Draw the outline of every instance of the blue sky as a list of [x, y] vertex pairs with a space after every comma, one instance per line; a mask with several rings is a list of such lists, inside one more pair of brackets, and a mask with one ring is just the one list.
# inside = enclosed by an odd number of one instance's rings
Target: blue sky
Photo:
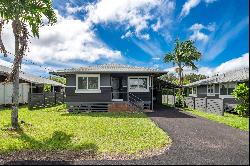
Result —
[[[199, 73], [210, 75], [216, 72], [223, 72], [230, 69], [245, 66], [249, 66], [249, 0], [140, 0], [136, 1], [132, 0], [101, 0], [97, 1], [71, 0], [53, 0], [53, 6], [57, 13], [58, 23], [52, 27], [42, 27], [40, 31], [40, 39], [32, 39], [29, 53], [25, 58], [23, 69], [28, 72], [43, 75], [49, 70], [77, 67], [88, 65], [108, 63], [119, 63], [140, 66], [159, 68], [159, 69], [173, 71], [173, 64], [164, 64], [162, 60], [164, 54], [172, 50], [174, 46], [174, 42], [176, 38], [183, 40], [191, 39], [195, 41], [195, 44], [202, 54], [202, 58], [197, 64], [200, 68]], [[6, 30], [4, 35], [7, 38], [5, 43], [11, 51], [13, 48], [13, 39], [8, 38], [12, 31]], [[12, 61], [12, 57], [4, 58], [0, 55], [0, 64], [9, 65]]]

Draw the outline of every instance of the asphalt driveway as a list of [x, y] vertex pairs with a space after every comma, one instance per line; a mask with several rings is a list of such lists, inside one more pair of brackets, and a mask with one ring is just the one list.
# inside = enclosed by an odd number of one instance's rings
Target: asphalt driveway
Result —
[[249, 164], [249, 132], [245, 132], [240, 130], [202, 118], [170, 108], [158, 108], [156, 112], [148, 113], [147, 114], [157, 125], [169, 134], [173, 141], [173, 142], [169, 150], [164, 154], [150, 158], [140, 160], [122, 161], [78, 161], [46, 162], [42, 161], [40, 162], [36, 161], [30, 162], [11, 162], [6, 164], [102, 164], [145, 164], [149, 165], [170, 164], [217, 164], [228, 165], [237, 164], [235, 165], [244, 164]]

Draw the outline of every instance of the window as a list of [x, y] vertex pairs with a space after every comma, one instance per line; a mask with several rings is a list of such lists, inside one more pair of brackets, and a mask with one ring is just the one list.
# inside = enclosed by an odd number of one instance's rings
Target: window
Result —
[[189, 95], [192, 96], [197, 95], [197, 87], [193, 87], [189, 88]]
[[228, 83], [226, 84], [220, 84], [220, 95], [232, 95], [233, 92], [236, 87], [236, 83]]
[[149, 77], [133, 77], [135, 76], [127, 78], [129, 79], [128, 82], [129, 80], [128, 84], [129, 82], [129, 91], [132, 92], [145, 92], [149, 91]]
[[216, 95], [215, 94], [214, 90], [215, 92], [215, 88], [214, 84], [210, 85], [207, 85], [207, 95], [210, 96], [208, 95], [212, 96]]
[[189, 88], [189, 94], [192, 95], [193, 93], [193, 88]]
[[193, 87], [193, 94], [196, 95], [197, 95], [197, 87]]
[[76, 89], [76, 93], [83, 93], [87, 92], [85, 93], [99, 92], [100, 90], [100, 75], [96, 74], [95, 75], [93, 74], [89, 75], [88, 74], [84, 75], [77, 75], [76, 77], [77, 81], [76, 79], [77, 84]]

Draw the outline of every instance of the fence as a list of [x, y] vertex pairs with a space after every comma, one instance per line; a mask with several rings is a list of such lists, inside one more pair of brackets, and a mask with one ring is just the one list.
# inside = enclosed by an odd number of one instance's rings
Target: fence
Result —
[[64, 103], [65, 96], [63, 92], [46, 92], [42, 93], [29, 93], [28, 108], [31, 109], [38, 108], [47, 107], [55, 105]]
[[224, 114], [224, 103], [223, 99], [214, 99], [202, 98], [186, 97], [185, 100], [186, 105], [190, 108], [195, 109], [206, 112], [221, 115], [223, 116]]
[[170, 105], [174, 105], [175, 104], [175, 100], [176, 100], [174, 95], [162, 95], [162, 103], [164, 103]]

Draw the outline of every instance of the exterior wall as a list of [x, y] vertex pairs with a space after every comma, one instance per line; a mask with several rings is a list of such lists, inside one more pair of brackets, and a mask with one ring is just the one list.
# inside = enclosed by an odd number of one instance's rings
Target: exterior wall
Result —
[[[101, 93], [75, 93], [76, 85], [76, 77], [75, 73], [70, 75], [66, 75], [66, 86], [65, 91], [66, 97], [65, 101], [68, 102], [111, 102], [112, 98], [111, 93], [112, 93], [111, 80], [112, 77], [119, 77], [121, 80], [120, 85], [119, 92], [126, 92], [122, 95], [125, 95], [124, 100], [127, 100], [126, 94], [128, 90], [128, 76], [149, 76], [149, 74], [100, 74], [100, 87]], [[149, 87], [149, 92], [130, 92], [135, 95], [144, 101], [150, 101], [152, 100], [151, 93], [151, 87]]]
[[[209, 99], [218, 99], [222, 98], [220, 96], [220, 86], [219, 84], [215, 84], [215, 95], [213, 96], [208, 96], [207, 93], [207, 85], [202, 85], [197, 87], [197, 95], [195, 96], [192, 97], [203, 98], [207, 97]], [[225, 97], [223, 101], [227, 104], [227, 103], [230, 104], [236, 104], [240, 102], [238, 101], [233, 97]], [[248, 87], [249, 85], [249, 81], [245, 82], [244, 82]], [[237, 85], [241, 83], [239, 82], [238, 82]]]

